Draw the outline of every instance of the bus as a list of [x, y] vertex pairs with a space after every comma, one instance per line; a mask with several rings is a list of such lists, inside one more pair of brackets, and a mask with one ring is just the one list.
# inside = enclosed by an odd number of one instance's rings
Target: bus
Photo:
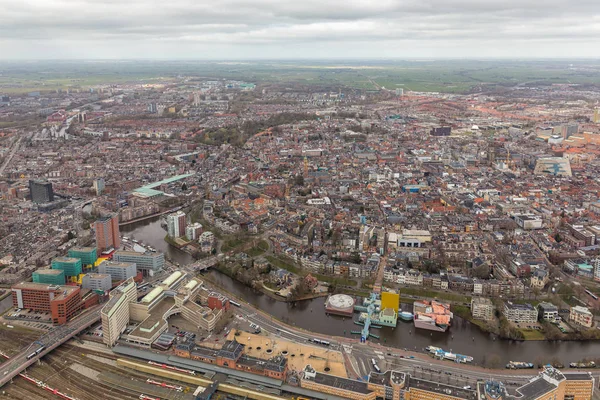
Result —
[[380, 369], [377, 364], [374, 358], [371, 359], [371, 360], [373, 368], [379, 373], [380, 371], [381, 373]]

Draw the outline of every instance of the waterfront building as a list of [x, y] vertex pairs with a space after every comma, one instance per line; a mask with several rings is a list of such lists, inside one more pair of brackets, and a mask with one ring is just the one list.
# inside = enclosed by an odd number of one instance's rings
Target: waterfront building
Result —
[[558, 307], [551, 303], [545, 302], [541, 302], [538, 306], [538, 317], [542, 320], [546, 321], [553, 322], [560, 320], [558, 312]]
[[486, 321], [490, 321], [494, 319], [494, 307], [493, 303], [489, 298], [479, 297], [474, 297], [471, 301], [471, 310], [473, 318], [482, 320]]
[[101, 218], [94, 223], [94, 227], [96, 236], [96, 243], [99, 251], [104, 251], [110, 249], [118, 249], [120, 246], [120, 235], [118, 221], [118, 216], [117, 214], [106, 216]]
[[126, 251], [118, 250], [113, 255], [113, 261], [121, 263], [135, 263], [137, 270], [142, 271], [145, 276], [153, 276], [157, 272], [163, 269], [164, 265], [164, 254], [159, 252], [155, 253], [145, 252], [147, 253], [140, 253], [133, 251]]
[[32, 277], [34, 283], [40, 283], [52, 285], [64, 285], [66, 282], [65, 278], [65, 274], [63, 270], [49, 269], [40, 269], [33, 272]]
[[167, 215], [167, 230], [169, 237], [175, 238], [184, 236], [186, 233], [186, 216], [184, 212], [178, 210], [178, 212]]
[[538, 313], [536, 309], [529, 303], [523, 304], [516, 304], [508, 301], [504, 303], [504, 314], [508, 321], [518, 323], [533, 323], [537, 322]]
[[570, 308], [569, 320], [577, 324], [590, 329], [593, 325], [593, 315], [589, 308], [580, 306], [575, 306]]

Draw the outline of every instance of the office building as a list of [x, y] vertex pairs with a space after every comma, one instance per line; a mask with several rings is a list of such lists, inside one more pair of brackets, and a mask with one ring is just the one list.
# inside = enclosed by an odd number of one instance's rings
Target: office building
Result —
[[494, 306], [492, 302], [489, 298], [477, 297], [473, 297], [471, 303], [471, 309], [473, 318], [482, 320], [489, 321], [493, 320], [494, 316]]
[[97, 196], [99, 196], [104, 192], [105, 186], [105, 182], [103, 178], [98, 178], [93, 181], [93, 187], [95, 191]]
[[32, 277], [34, 283], [39, 283], [53, 285], [65, 285], [66, 282], [64, 270], [50, 269], [40, 269], [33, 272]]
[[73, 247], [68, 252], [68, 256], [72, 258], [80, 258], [82, 265], [86, 266], [90, 265], [93, 266], [96, 262], [98, 258], [97, 255], [97, 249], [93, 247]]
[[140, 253], [133, 251], [116, 251], [113, 255], [113, 261], [121, 263], [134, 263], [138, 271], [142, 271], [145, 276], [152, 276], [164, 267], [164, 253]]
[[82, 281], [81, 287], [85, 289], [95, 290], [102, 291], [108, 291], [112, 288], [112, 283], [111, 276], [107, 274], [95, 273], [89, 273], [83, 276]]
[[30, 180], [29, 184], [30, 195], [32, 202], [39, 204], [54, 202], [54, 195], [52, 185], [50, 182], [41, 180]]
[[36, 311], [47, 312], [51, 313], [54, 324], [64, 324], [83, 308], [84, 304], [82, 301], [80, 288], [76, 286], [58, 286], [39, 283], [23, 282], [11, 287], [13, 303], [14, 308], [30, 309]]
[[101, 316], [103, 336], [104, 343], [112, 347], [117, 341], [119, 337], [125, 330], [129, 322], [130, 316], [129, 305], [137, 301], [137, 286], [131, 277], [109, 293], [109, 300], [101, 311]]
[[156, 114], [158, 109], [157, 108], [157, 104], [154, 102], [148, 104], [148, 108], [147, 108], [149, 113]]
[[518, 323], [533, 323], [537, 322], [538, 313], [536, 309], [529, 303], [523, 304], [516, 304], [509, 301], [504, 303], [504, 314], [508, 321]]
[[186, 216], [184, 212], [178, 210], [178, 212], [167, 215], [167, 227], [168, 235], [173, 238], [181, 237], [186, 234]]
[[96, 237], [96, 242], [98, 250], [102, 252], [109, 249], [118, 249], [120, 246], [120, 235], [118, 221], [118, 215], [110, 215], [101, 218], [95, 222], [94, 226]]
[[104, 261], [98, 265], [98, 272], [101, 274], [106, 274], [110, 275], [113, 281], [122, 281], [126, 280], [130, 278], [134, 278], [137, 274], [136, 265], [135, 263], [127, 262]]
[[82, 272], [82, 264], [81, 259], [77, 258], [67, 257], [57, 257], [52, 260], [51, 265], [52, 269], [59, 270], [63, 270], [66, 277], [75, 277], [79, 276]]

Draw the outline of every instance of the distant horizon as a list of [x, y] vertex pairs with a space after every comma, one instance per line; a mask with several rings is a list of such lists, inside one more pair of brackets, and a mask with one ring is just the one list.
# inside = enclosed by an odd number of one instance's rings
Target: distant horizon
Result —
[[569, 61], [596, 61], [600, 62], [600, 56], [580, 57], [477, 57], [402, 57], [395, 58], [394, 57], [346, 57], [312, 58], [308, 57], [304, 58], [10, 58], [0, 59], [0, 64], [4, 62], [43, 62], [47, 61], [64, 62], [145, 62], [149, 61], [154, 62], [177, 62], [181, 61], [188, 62], [236, 63], [263, 62], [305, 62], [320, 61], [327, 62], [331, 61], [344, 62], [368, 62], [372, 61], [381, 62], [387, 61], [391, 62], [398, 61], [422, 62], [441, 61], [518, 61], [560, 61], [564, 62]]

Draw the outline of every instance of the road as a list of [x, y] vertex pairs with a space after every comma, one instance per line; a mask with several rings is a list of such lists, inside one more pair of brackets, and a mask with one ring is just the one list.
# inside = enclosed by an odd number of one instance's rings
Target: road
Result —
[[[7, 361], [0, 365], [0, 387], [4, 385], [39, 359], [100, 319], [100, 312], [102, 305], [97, 305], [87, 310], [80, 315], [66, 324], [57, 327], [45, 334], [29, 345], [23, 348], [18, 354], [14, 355]], [[40, 349], [44, 348], [37, 356], [27, 359], [27, 356]]]
[[[358, 339], [343, 337], [331, 337], [313, 333], [288, 325], [253, 307], [228, 293], [229, 297], [233, 297], [242, 306], [234, 309], [238, 318], [259, 325], [264, 332], [282, 339], [295, 342], [320, 347], [324, 346], [317, 344], [312, 344], [309, 339], [315, 338], [328, 341], [331, 349], [341, 351], [346, 361], [349, 377], [355, 379], [364, 379], [373, 369], [371, 359], [375, 359], [378, 365], [383, 371], [392, 369], [409, 373], [414, 377], [461, 387], [468, 386], [475, 387], [478, 381], [486, 380], [493, 378], [502, 381], [510, 390], [522, 385], [538, 374], [538, 370], [508, 370], [500, 369], [492, 370], [466, 364], [460, 364], [435, 359], [426, 354], [385, 346], [369, 342], [361, 344]], [[600, 378], [600, 371], [593, 371], [597, 382]], [[573, 370], [563, 370], [563, 372], [582, 372]], [[212, 286], [210, 282], [205, 282], [205, 286]], [[218, 292], [223, 290], [215, 287]]]
[[23, 138], [23, 136], [21, 136], [13, 145], [13, 146], [9, 154], [6, 158], [5, 162], [0, 167], [0, 175], [3, 175], [5, 170], [12, 160], [12, 159], [18, 150], [19, 150], [21, 142]]

